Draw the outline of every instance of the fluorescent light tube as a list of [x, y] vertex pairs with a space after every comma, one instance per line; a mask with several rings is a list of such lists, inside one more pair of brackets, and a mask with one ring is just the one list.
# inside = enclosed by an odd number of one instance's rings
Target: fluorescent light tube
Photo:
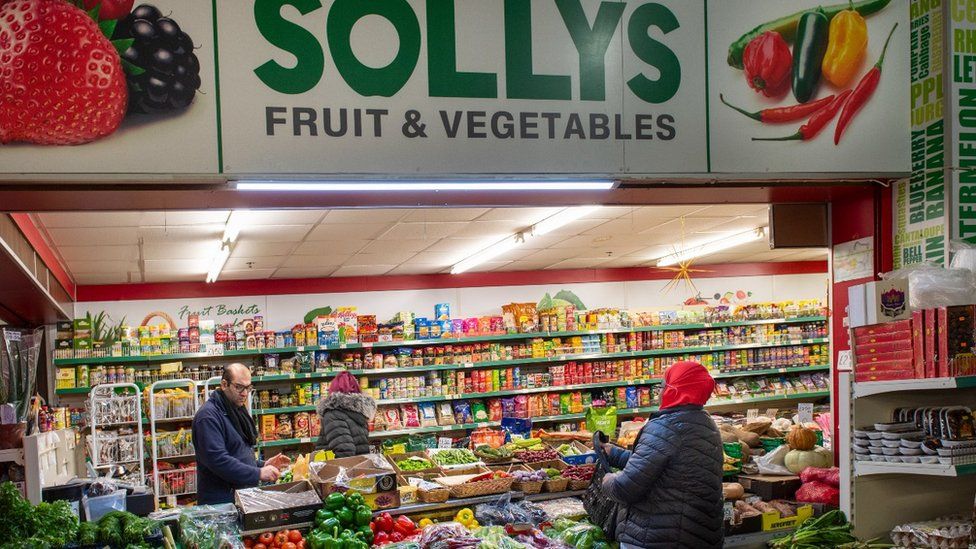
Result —
[[403, 182], [359, 181], [293, 181], [247, 180], [236, 182], [236, 189], [242, 191], [304, 191], [341, 192], [432, 191], [565, 191], [608, 190], [614, 187], [614, 180], [570, 180], [558, 181], [540, 180], [458, 181]]
[[560, 228], [572, 222], [582, 218], [601, 208], [601, 206], [595, 205], [590, 206], [572, 207], [563, 210], [535, 224], [532, 228], [531, 232], [532, 236], [541, 236]]
[[206, 282], [208, 283], [212, 283], [216, 281], [227, 261], [231, 253], [231, 248], [226, 242], [222, 242], [219, 252], [213, 258], [210, 269], [207, 275]]
[[230, 213], [223, 232], [222, 241], [223, 242], [235, 243], [241, 230], [243, 213], [248, 210], [235, 210]]
[[501, 255], [513, 249], [523, 242], [521, 235], [514, 235], [489, 246], [462, 260], [454, 265], [451, 270], [451, 274], [460, 274]]
[[708, 255], [755, 241], [765, 237], [765, 227], [761, 227], [754, 230], [733, 235], [695, 246], [670, 254], [658, 259], [656, 266], [663, 267], [677, 264], [691, 259]]

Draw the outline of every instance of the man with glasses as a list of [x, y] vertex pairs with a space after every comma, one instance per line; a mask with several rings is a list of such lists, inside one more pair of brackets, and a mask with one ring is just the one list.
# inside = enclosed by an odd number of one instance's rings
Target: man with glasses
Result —
[[260, 481], [275, 482], [280, 474], [280, 469], [289, 465], [290, 459], [280, 453], [266, 462], [256, 460], [254, 447], [257, 441], [257, 428], [247, 409], [247, 402], [253, 388], [249, 369], [244, 364], [234, 363], [224, 367], [220, 388], [212, 392], [208, 400], [198, 411], [194, 418], [192, 428], [193, 442], [196, 450], [198, 499], [199, 504], [233, 503], [235, 490], [257, 486]]

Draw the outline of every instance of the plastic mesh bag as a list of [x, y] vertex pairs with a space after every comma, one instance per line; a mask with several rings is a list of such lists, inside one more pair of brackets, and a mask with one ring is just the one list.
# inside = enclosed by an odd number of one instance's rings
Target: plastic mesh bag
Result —
[[243, 549], [244, 545], [241, 541], [241, 534], [238, 524], [238, 513], [236, 507], [232, 504], [220, 504], [222, 505], [188, 507], [180, 512], [179, 522], [183, 546], [189, 549]]
[[946, 269], [929, 262], [925, 262], [882, 274], [881, 278], [888, 280], [908, 280], [910, 305], [914, 309], [919, 309], [948, 306], [961, 305], [971, 303], [976, 295], [976, 274], [971, 270], [964, 268], [952, 268]]

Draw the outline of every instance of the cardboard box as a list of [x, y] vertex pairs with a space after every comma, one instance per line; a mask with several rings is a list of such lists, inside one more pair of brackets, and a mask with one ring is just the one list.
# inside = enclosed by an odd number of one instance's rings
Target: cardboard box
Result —
[[849, 326], [856, 327], [911, 319], [911, 313], [908, 306], [909, 302], [909, 288], [907, 280], [888, 280], [874, 281], [859, 285], [851, 286], [848, 291], [849, 302], [848, 307]]
[[878, 341], [889, 341], [892, 339], [880, 339], [880, 336], [900, 332], [905, 332], [897, 337], [902, 338], [910, 338], [911, 328], [911, 322], [909, 318], [908, 320], [875, 324], [854, 328], [854, 332], [855, 338], [866, 338], [870, 337], [879, 338]]
[[913, 378], [915, 373], [913, 361], [910, 359], [903, 359], [901, 360], [895, 360], [861, 364], [859, 362], [856, 368], [855, 372], [879, 372], [900, 371], [911, 372]]
[[[902, 331], [876, 333], [867, 335], [855, 336], [854, 342], [855, 348], [863, 346], [906, 340], [911, 339], [912, 333], [909, 329]], [[855, 334], [858, 332], [855, 329]]]
[[903, 369], [899, 370], [875, 371], [861, 371], [855, 372], [855, 382], [880, 381], [886, 381], [910, 379], [915, 379], [915, 374], [913, 369]]
[[279, 492], [289, 494], [302, 494], [302, 500], [308, 502], [274, 509], [256, 508], [241, 500], [241, 491], [235, 492], [235, 504], [241, 514], [242, 529], [246, 531], [255, 530], [270, 530], [289, 525], [312, 522], [317, 511], [322, 508], [322, 503], [312, 484], [307, 480], [264, 487], [248, 489], [264, 492]]
[[804, 505], [797, 507], [795, 516], [782, 518], [778, 512], [767, 512], [762, 514], [762, 531], [791, 530], [797, 528], [804, 522], [813, 516], [814, 511], [811, 505]]
[[972, 355], [976, 340], [976, 305], [962, 305], [943, 308], [939, 308], [938, 313], [939, 321], [944, 323], [938, 326], [937, 336], [939, 348], [935, 373], [936, 377], [951, 377], [950, 365], [956, 357]]
[[[412, 452], [388, 454], [386, 457], [396, 472], [401, 475], [405, 475], [431, 473], [440, 473], [441, 469], [435, 464], [433, 462], [425, 452], [420, 451], [418, 452]], [[405, 459], [414, 458], [412, 457], [421, 458], [431, 463], [431, 467], [423, 470], [418, 470], [404, 471], [397, 466], [397, 462]]]
[[746, 492], [754, 494], [760, 497], [764, 500], [781, 499], [793, 499], [798, 488], [799, 489], [802, 483], [798, 476], [751, 475], [740, 475], [739, 480]]
[[925, 316], [924, 311], [923, 310], [913, 311], [912, 328], [913, 364], [916, 378], [920, 379], [925, 377], [924, 334]]
[[[320, 496], [324, 498], [331, 492], [353, 490], [361, 493], [369, 506], [376, 510], [400, 507], [400, 502], [397, 481], [397, 473], [383, 457], [378, 455], [332, 459], [312, 468], [312, 481]], [[341, 473], [345, 478], [345, 486], [336, 485]]]
[[[861, 344], [855, 346], [855, 354], [859, 356], [868, 356], [878, 354], [882, 354], [906, 351], [913, 351], [913, 341], [912, 337], [904, 337], [906, 338], [885, 342], [881, 342], [861, 345]], [[910, 336], [915, 332], [905, 332], [905, 336]]]
[[938, 347], [936, 343], [937, 313], [936, 309], [925, 309], [925, 316], [924, 336], [925, 340], [924, 346], [925, 354], [925, 364], [924, 368], [925, 372], [924, 378], [931, 378], [935, 377], [936, 365], [936, 357], [938, 354]]

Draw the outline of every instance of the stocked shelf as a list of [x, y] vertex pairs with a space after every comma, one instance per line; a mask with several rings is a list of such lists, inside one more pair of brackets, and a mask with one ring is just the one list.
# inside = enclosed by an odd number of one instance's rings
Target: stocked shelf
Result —
[[970, 388], [976, 387], [976, 376], [952, 378], [948, 377], [940, 378], [913, 379], [890, 381], [854, 382], [853, 387], [853, 397], [857, 398], [886, 393], [905, 391], [938, 390], [945, 389]]
[[968, 476], [976, 474], [976, 464], [954, 465], [930, 464], [893, 463], [871, 462], [855, 462], [854, 467], [855, 476], [890, 474], [919, 475], [929, 476], [950, 477]]
[[[461, 344], [545, 337], [572, 337], [576, 336], [641, 332], [691, 330], [774, 324], [788, 324], [827, 321], [823, 315], [806, 317], [770, 319], [745, 321], [648, 326], [605, 330], [517, 333], [470, 337], [430, 339], [322, 346], [315, 345], [294, 347], [236, 350], [228, 350], [221, 353], [189, 353], [119, 357], [79, 358], [62, 358], [54, 359], [54, 366], [89, 365], [107, 365], [216, 358], [221, 356], [228, 357], [255, 356], [276, 353], [289, 353], [309, 351], [328, 351], [452, 344]], [[743, 347], [733, 347], [713, 350], [729, 350]], [[784, 343], [781, 345], [790, 345], [795, 343]]]
[[[441, 503], [421, 503], [403, 506], [397, 508], [374, 512], [374, 517], [387, 512], [394, 516], [428, 512], [446, 509], [472, 507], [479, 504], [495, 502], [504, 495], [497, 494], [491, 495], [449, 500]], [[548, 493], [528, 494], [517, 491], [512, 491], [507, 494], [513, 500], [541, 501], [571, 497], [580, 497], [585, 491], [568, 491]]]
[[[416, 434], [428, 434], [486, 427], [495, 427], [501, 424], [496, 421], [459, 424], [443, 426], [437, 426], [370, 432], [369, 437], [374, 439]], [[715, 407], [773, 401], [807, 399], [814, 399], [829, 396], [829, 391], [811, 392], [777, 395], [744, 399], [720, 400], [708, 402], [707, 407]], [[317, 438], [304, 437], [269, 441], [260, 441], [256, 444], [259, 448], [264, 447], [287, 446], [313, 443]], [[571, 413], [559, 415], [542, 416], [530, 418], [533, 423], [567, 421], [585, 419], [585, 413]], [[617, 415], [634, 415], [654, 412], [658, 410], [657, 406], [619, 409]]]

